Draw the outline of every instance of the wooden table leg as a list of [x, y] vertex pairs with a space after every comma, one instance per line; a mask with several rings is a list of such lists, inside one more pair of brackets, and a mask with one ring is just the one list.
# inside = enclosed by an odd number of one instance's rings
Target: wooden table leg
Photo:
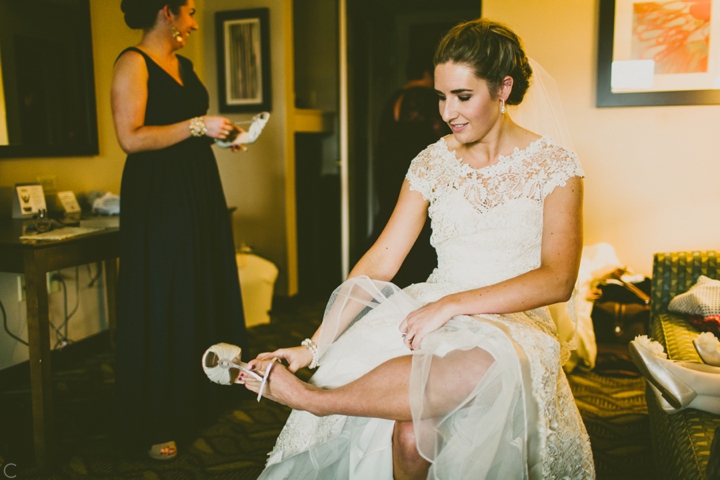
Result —
[[108, 315], [108, 327], [110, 332], [111, 344], [114, 348], [115, 344], [115, 335], [117, 306], [117, 294], [116, 290], [117, 286], [117, 258], [109, 258], [104, 261], [106, 277], [106, 288]]
[[29, 341], [29, 355], [35, 455], [37, 466], [43, 468], [50, 458], [54, 423], [51, 372], [49, 319], [48, 306], [48, 296], [46, 284], [46, 271], [43, 267], [42, 253], [36, 254], [32, 251], [24, 251], [24, 260], [26, 291], [28, 335]]

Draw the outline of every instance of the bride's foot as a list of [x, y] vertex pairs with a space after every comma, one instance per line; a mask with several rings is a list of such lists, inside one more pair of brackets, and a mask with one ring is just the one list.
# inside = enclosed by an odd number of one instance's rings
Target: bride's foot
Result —
[[249, 363], [251, 371], [266, 379], [265, 383], [249, 373], [241, 372], [238, 381], [244, 383], [245, 387], [258, 394], [262, 388], [262, 396], [276, 402], [298, 410], [305, 410], [317, 415], [322, 413], [310, 407], [315, 404], [314, 394], [323, 391], [319, 388], [301, 381], [284, 366], [275, 360], [264, 361], [256, 360]]

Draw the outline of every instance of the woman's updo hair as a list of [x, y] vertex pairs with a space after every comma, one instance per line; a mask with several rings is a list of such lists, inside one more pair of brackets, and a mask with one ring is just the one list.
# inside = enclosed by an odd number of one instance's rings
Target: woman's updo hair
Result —
[[166, 4], [174, 14], [178, 14], [181, 6], [186, 5], [187, 0], [122, 0], [121, 5], [121, 10], [124, 14], [125, 23], [132, 29], [150, 30], [154, 27], [157, 20], [157, 14]]
[[473, 69], [476, 76], [487, 81], [491, 94], [495, 95], [499, 91], [503, 79], [507, 76], [513, 77], [513, 85], [511, 93], [506, 103], [510, 105], [520, 104], [529, 86], [532, 72], [528, 59], [523, 49], [521, 40], [513, 31], [503, 24], [486, 19], [478, 19], [456, 25], [445, 35], [438, 45], [434, 58], [434, 66], [449, 62], [468, 66]]

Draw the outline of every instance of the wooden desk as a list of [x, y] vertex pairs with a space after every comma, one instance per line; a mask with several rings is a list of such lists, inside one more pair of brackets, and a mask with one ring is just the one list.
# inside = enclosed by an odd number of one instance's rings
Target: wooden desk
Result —
[[113, 228], [64, 240], [32, 243], [20, 242], [19, 237], [22, 233], [23, 220], [0, 220], [0, 271], [25, 275], [29, 353], [35, 456], [37, 467], [44, 466], [51, 457], [54, 434], [54, 424], [50, 356], [50, 335], [46, 273], [60, 269], [102, 261], [105, 267], [109, 329], [115, 329], [117, 261], [120, 246], [119, 229]]

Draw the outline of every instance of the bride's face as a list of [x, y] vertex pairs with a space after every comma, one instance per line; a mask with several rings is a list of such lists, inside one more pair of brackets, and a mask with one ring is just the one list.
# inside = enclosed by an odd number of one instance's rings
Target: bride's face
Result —
[[473, 143], [482, 140], [487, 134], [498, 122], [501, 116], [500, 109], [500, 96], [491, 94], [489, 90], [487, 81], [476, 76], [473, 70], [466, 65], [449, 62], [436, 65], [434, 87], [439, 97], [439, 109], [443, 119], [452, 129], [455, 139], [463, 144]]

